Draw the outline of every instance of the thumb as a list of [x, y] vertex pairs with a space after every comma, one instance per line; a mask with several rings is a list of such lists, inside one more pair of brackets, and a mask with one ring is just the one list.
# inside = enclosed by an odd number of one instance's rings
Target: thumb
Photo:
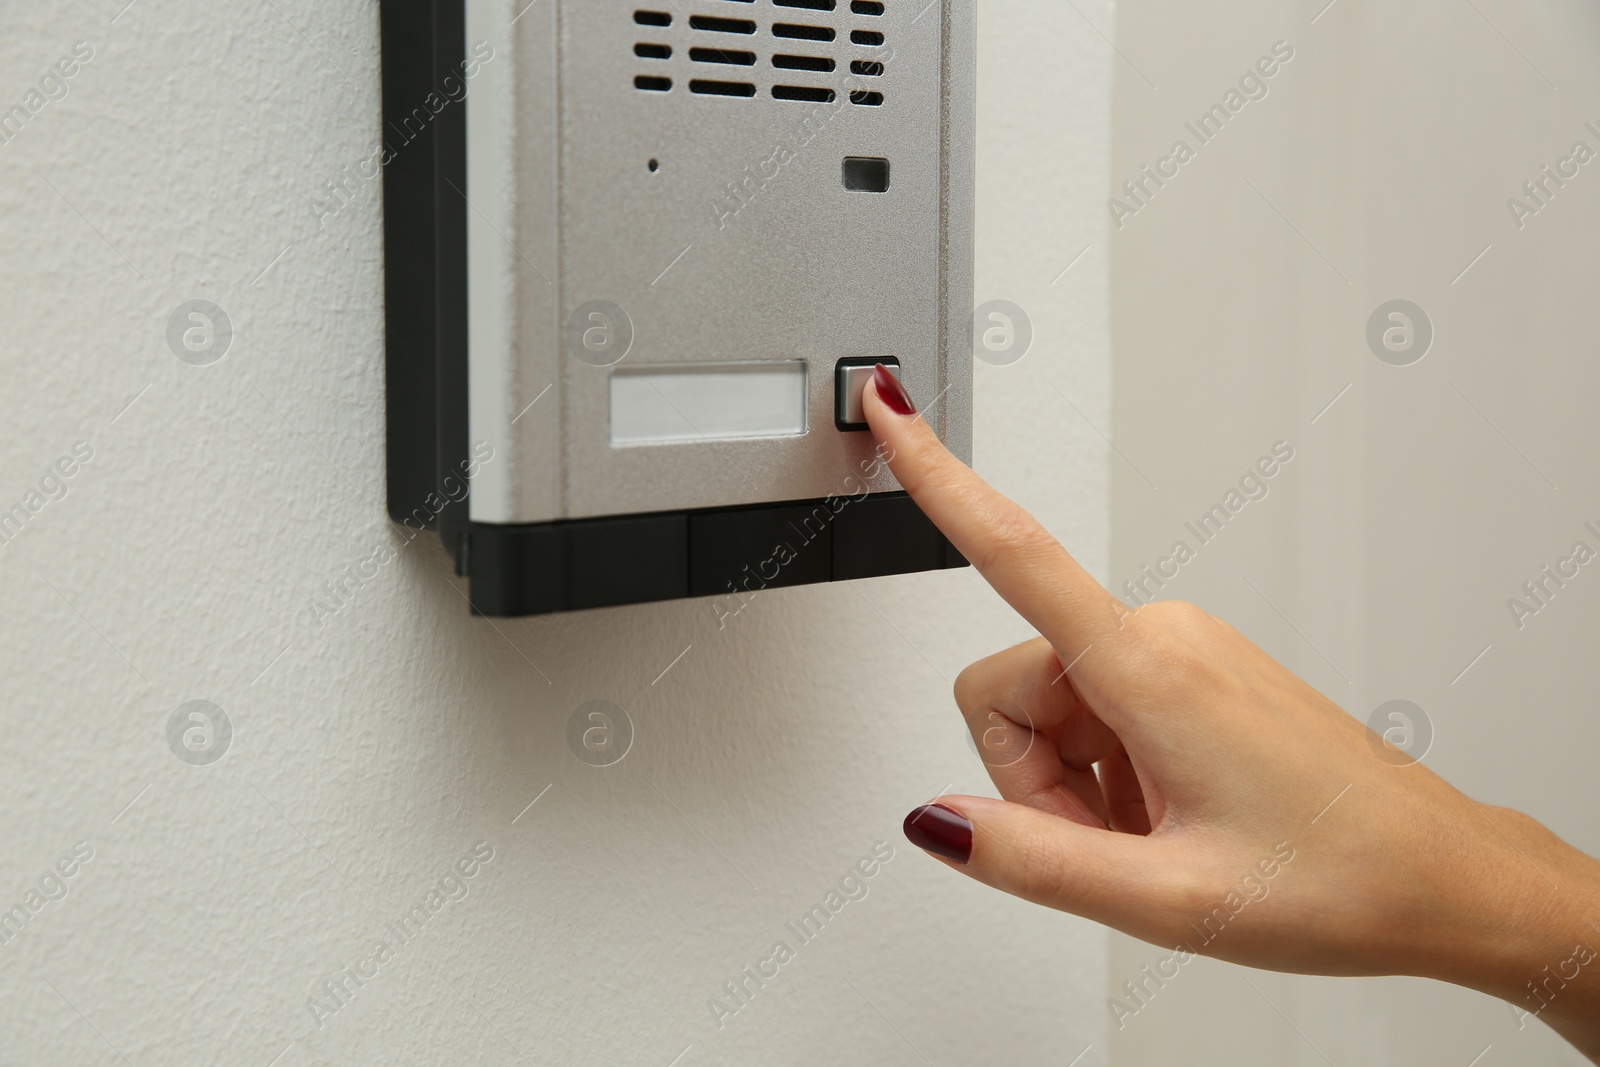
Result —
[[951, 795], [912, 810], [904, 821], [904, 834], [915, 845], [945, 860], [948, 865], [986, 884], [1023, 899], [1088, 918], [1157, 944], [1169, 943], [1178, 933], [1171, 919], [1180, 911], [1174, 880], [1163, 877], [1165, 866], [1162, 846], [1146, 838], [1093, 827], [1028, 806], [990, 798]]

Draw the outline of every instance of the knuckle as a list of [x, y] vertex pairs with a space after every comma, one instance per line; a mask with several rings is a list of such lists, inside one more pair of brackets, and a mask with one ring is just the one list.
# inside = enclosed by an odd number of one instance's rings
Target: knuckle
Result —
[[1153, 602], [1142, 609], [1154, 620], [1181, 630], [1195, 630], [1207, 625], [1214, 621], [1208, 612], [1196, 605], [1186, 601], [1169, 600]]
[[904, 461], [896, 465], [894, 472], [901, 488], [914, 498], [920, 498], [926, 493], [930, 478], [928, 472], [920, 463]]
[[896, 458], [895, 473], [902, 487], [914, 497], [929, 493], [946, 493], [956, 488], [960, 477], [961, 469], [923, 422], [908, 428], [897, 448], [886, 442], [891, 457]]
[[953, 683], [953, 695], [958, 708], [964, 712], [969, 712], [981, 703], [983, 699], [987, 659], [974, 662], [962, 670]]
[[1010, 861], [1005, 874], [1006, 890], [1016, 895], [1042, 900], [1067, 911], [1077, 911], [1083, 907], [1082, 879], [1075, 877], [1058, 840], [1038, 828], [1032, 828], [1019, 835], [1012, 844]]
[[952, 688], [957, 706], [964, 712], [970, 713], [979, 708], [989, 706], [1005, 696], [1014, 693], [1020, 681], [1028, 674], [1037, 655], [1044, 650], [1054, 659], [1054, 653], [1043, 638], [1034, 638], [978, 659], [963, 669], [955, 679]]
[[1221, 679], [1221, 671], [1211, 660], [1201, 655], [1184, 641], [1163, 635], [1150, 641], [1147, 647], [1152, 667], [1168, 685], [1185, 692], [1217, 686]]
[[1009, 501], [1002, 501], [996, 505], [979, 505], [972, 509], [978, 513], [986, 535], [972, 562], [981, 571], [988, 570], [1004, 558], [1037, 556], [1056, 549], [1059, 545], [1036, 520], [1022, 509]]

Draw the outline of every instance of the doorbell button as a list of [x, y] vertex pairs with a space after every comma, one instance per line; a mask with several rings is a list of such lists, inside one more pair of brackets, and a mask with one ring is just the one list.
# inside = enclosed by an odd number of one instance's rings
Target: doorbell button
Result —
[[848, 357], [839, 361], [836, 368], [836, 427], [842, 431], [857, 431], [868, 429], [863, 406], [863, 394], [866, 383], [871, 379], [877, 364], [882, 363], [896, 379], [900, 379], [900, 367], [895, 357]]

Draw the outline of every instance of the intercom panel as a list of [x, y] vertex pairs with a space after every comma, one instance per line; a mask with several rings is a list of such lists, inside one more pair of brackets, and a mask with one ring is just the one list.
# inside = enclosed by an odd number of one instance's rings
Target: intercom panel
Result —
[[964, 459], [971, 449], [973, 34], [971, 0], [438, 0], [405, 4], [383, 3], [385, 139], [404, 140], [385, 160], [391, 514], [398, 521], [438, 529], [470, 583], [473, 609], [486, 614], [526, 614], [956, 566], [964, 562], [900, 490], [858, 412], [861, 383], [877, 362], [892, 368], [940, 436]]

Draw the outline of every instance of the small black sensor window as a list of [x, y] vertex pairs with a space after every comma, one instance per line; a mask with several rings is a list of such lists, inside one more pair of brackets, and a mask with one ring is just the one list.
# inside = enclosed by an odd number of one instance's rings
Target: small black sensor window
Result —
[[843, 162], [843, 182], [845, 189], [852, 191], [878, 193], [886, 192], [890, 184], [890, 160], [883, 158], [861, 157], [846, 157]]

